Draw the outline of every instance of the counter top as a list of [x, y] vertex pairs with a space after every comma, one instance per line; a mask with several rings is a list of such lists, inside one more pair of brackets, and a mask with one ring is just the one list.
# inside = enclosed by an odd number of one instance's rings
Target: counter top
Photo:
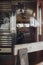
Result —
[[23, 48], [27, 48], [28, 52], [29, 53], [39, 51], [43, 50], [43, 42], [42, 41], [40, 42], [28, 43], [17, 45], [14, 46], [14, 55], [17, 55], [18, 50]]

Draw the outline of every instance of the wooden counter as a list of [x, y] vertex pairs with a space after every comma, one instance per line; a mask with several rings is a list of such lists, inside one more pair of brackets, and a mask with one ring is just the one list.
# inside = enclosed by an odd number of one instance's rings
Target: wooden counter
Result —
[[17, 63], [17, 65], [20, 65], [18, 61], [19, 61], [19, 58], [17, 54], [19, 49], [26, 48], [27, 48], [28, 52], [28, 56], [29, 62], [28, 60], [29, 64], [30, 65], [36, 65], [42, 62], [43, 62], [43, 42], [34, 42], [36, 43], [32, 43], [28, 44], [29, 43], [19, 45], [15, 45], [14, 48], [14, 56], [18, 58]]

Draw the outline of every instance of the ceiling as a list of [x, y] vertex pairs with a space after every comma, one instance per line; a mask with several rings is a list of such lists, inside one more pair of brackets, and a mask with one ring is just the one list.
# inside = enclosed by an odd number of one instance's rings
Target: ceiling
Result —
[[0, 0], [0, 2], [9, 1], [32, 1], [32, 2], [37, 0]]

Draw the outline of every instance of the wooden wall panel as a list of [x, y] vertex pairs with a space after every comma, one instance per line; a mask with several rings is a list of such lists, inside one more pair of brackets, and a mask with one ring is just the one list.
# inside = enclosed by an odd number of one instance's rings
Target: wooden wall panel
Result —
[[[38, 51], [36, 52], [28, 53], [28, 57], [29, 61], [28, 59], [29, 65], [35, 65], [43, 61], [43, 52], [42, 54], [43, 51]], [[20, 65], [20, 61], [18, 55], [14, 57], [18, 60], [17, 61], [16, 65]], [[37, 56], [37, 54], [38, 54], [38, 55]]]

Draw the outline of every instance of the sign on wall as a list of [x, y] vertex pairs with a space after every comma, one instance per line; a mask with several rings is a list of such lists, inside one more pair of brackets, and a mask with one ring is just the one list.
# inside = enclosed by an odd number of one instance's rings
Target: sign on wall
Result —
[[12, 53], [12, 48], [0, 48], [0, 53]]
[[30, 26], [37, 27], [39, 27], [39, 21], [37, 21], [34, 17], [30, 17]]
[[28, 55], [27, 52], [27, 48], [22, 48], [24, 49], [20, 49], [19, 52], [20, 64], [21, 65], [29, 65]]

